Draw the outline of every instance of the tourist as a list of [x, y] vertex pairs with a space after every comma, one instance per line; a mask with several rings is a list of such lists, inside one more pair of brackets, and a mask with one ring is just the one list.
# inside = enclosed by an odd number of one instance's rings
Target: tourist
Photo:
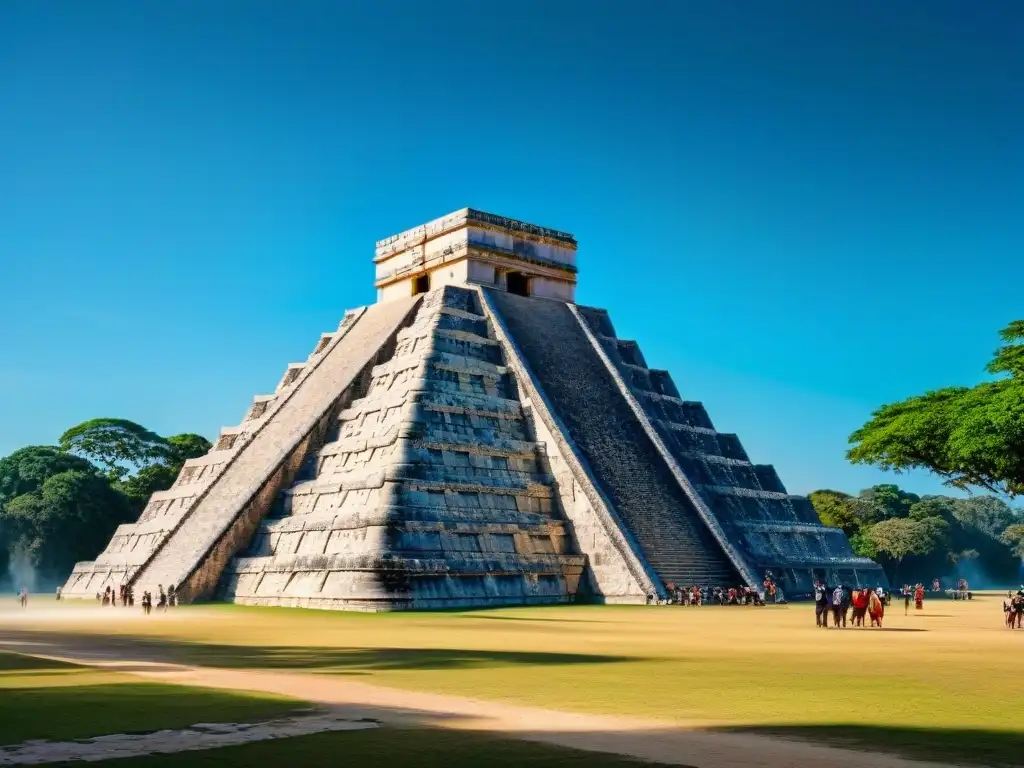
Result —
[[28, 592], [27, 587], [23, 586], [19, 594], [20, 605], [22, 609], [26, 609], [28, 600]]
[[110, 588], [111, 587], [107, 586], [104, 591], [102, 596], [101, 605], [106, 606], [110, 604]]
[[134, 598], [134, 589], [130, 584], [126, 586], [126, 594], [127, 604], [129, 608], [134, 607], [135, 603]]
[[866, 589], [853, 590], [851, 597], [852, 611], [852, 620], [853, 626], [864, 627], [864, 618], [867, 612], [869, 600], [870, 590]]
[[1013, 628], [1013, 621], [1015, 618], [1016, 624], [1016, 628], [1021, 628], [1024, 617], [1024, 587], [1015, 594], [1010, 603], [1012, 613], [1010, 621], [1011, 628]]
[[144, 615], [150, 615], [152, 607], [152, 597], [150, 592], [144, 591], [142, 598], [142, 606]]
[[56, 589], [56, 600], [59, 602], [61, 599], [62, 592], [62, 588], [63, 587], [59, 586]]
[[904, 585], [902, 592], [904, 600], [905, 608], [905, 615], [908, 615], [912, 595], [911, 594], [911, 589], [909, 585]]
[[839, 585], [833, 590], [832, 597], [832, 607], [833, 623], [835, 628], [839, 628], [841, 624], [845, 627], [846, 620], [844, 611], [845, 595], [843, 586]]
[[157, 608], [161, 610], [166, 611], [167, 607], [167, 597], [162, 585], [158, 585], [158, 597]]
[[777, 597], [777, 589], [772, 572], [767, 570], [763, 584], [767, 598], [774, 603], [778, 602]]
[[177, 603], [177, 595], [175, 586], [173, 584], [168, 586], [167, 597], [168, 607], [175, 607]]
[[870, 593], [868, 604], [868, 614], [870, 618], [870, 625], [873, 627], [877, 625], [880, 629], [882, 626], [882, 621], [884, 614], [884, 603], [878, 595], [876, 591]]
[[821, 628], [827, 628], [828, 624], [828, 596], [829, 592], [827, 586], [821, 582], [816, 582], [814, 589], [815, 613], [816, 621], [816, 625]]
[[914, 592], [915, 602], [915, 610], [923, 610], [924, 592], [924, 588], [922, 584], [918, 583], [915, 588], [915, 594]]

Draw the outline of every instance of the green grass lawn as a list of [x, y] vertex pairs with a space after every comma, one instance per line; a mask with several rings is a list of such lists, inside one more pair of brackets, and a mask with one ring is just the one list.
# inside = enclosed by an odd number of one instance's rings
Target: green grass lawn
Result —
[[478, 732], [381, 728], [367, 730], [321, 734], [201, 751], [104, 761], [91, 764], [116, 768], [167, 768], [192, 767], [229, 768], [268, 765], [286, 765], [290, 768], [318, 767], [337, 764], [362, 768], [402, 768], [414, 766], [418, 768], [517, 768], [528, 765], [532, 768], [632, 768], [649, 764], [624, 758], [522, 741], [503, 739]]
[[142, 682], [129, 675], [108, 672], [10, 653], [0, 653], [0, 744], [8, 745], [34, 739], [67, 740], [116, 733], [148, 732], [166, 728], [178, 728], [201, 722], [250, 722], [293, 713], [307, 706], [303, 703], [268, 695], [235, 693], [190, 687]]
[[810, 606], [756, 608], [587, 606], [374, 615], [217, 605], [188, 607], [150, 620], [93, 607], [59, 608], [55, 620], [23, 621], [17, 637], [92, 642], [105, 648], [120, 644], [124, 657], [175, 660], [199, 665], [305, 673], [407, 689], [441, 692], [565, 710], [659, 718], [693, 727], [761, 731], [952, 761], [1024, 765], [1024, 699], [1016, 689], [1024, 633], [1003, 628], [1000, 597], [966, 602], [928, 600], [923, 613], [892, 606], [882, 630], [817, 630]]

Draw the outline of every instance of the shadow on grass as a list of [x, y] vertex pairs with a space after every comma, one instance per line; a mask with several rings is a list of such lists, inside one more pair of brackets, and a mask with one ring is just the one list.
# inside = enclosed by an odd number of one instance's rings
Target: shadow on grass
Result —
[[57, 670], [71, 670], [79, 668], [74, 665], [54, 660], [22, 655], [15, 652], [8, 652], [0, 650], [0, 674], [8, 673]]
[[309, 706], [304, 702], [258, 693], [242, 693], [155, 683], [114, 682], [90, 685], [4, 688], [0, 694], [0, 745], [17, 744], [30, 739], [69, 740], [113, 733], [142, 733], [168, 728], [181, 728], [199, 722], [249, 722], [296, 713]]
[[874, 631], [891, 632], [927, 632], [928, 630], [920, 628], [908, 628], [886, 627], [882, 627], [880, 628], [874, 628]]
[[755, 733], [791, 739], [808, 740], [846, 748], [890, 753], [913, 758], [978, 765], [1019, 766], [1024, 765], [1024, 735], [1021, 731], [980, 729], [930, 728], [887, 725], [832, 724], [828, 725], [756, 725], [715, 729], [735, 733]]
[[278, 669], [311, 669], [342, 674], [355, 674], [376, 671], [415, 670], [442, 670], [523, 666], [612, 663], [630, 660], [626, 657], [549, 652], [528, 652], [449, 649], [365, 648], [326, 648], [283, 646], [236, 646], [185, 643], [174, 646], [173, 652], [189, 663], [216, 667]]
[[615, 623], [610, 621], [594, 619], [554, 618], [526, 617], [482, 615], [465, 614], [460, 617], [463, 618], [482, 620], [513, 621], [520, 622], [538, 622], [569, 623], [599, 623], [604, 624]]
[[338, 733], [328, 733], [265, 741], [201, 751], [121, 759], [109, 764], [121, 768], [244, 768], [267, 765], [286, 765], [292, 768], [317, 768], [338, 763], [340, 754], [344, 756], [344, 765], [354, 768], [378, 766], [429, 768], [521, 768], [528, 765], [532, 768], [642, 768], [651, 764], [626, 758], [552, 745], [513, 740], [489, 733], [411, 728], [402, 729], [379, 728]]
[[[122, 662], [129, 664], [143, 662], [174, 663], [227, 668], [252, 668], [278, 670], [300, 670], [356, 675], [379, 671], [412, 670], [441, 670], [600, 664], [636, 661], [635, 657], [575, 653], [512, 651], [446, 648], [441, 649], [291, 646], [257, 646], [214, 644], [171, 639], [95, 636], [55, 633], [33, 637], [35, 642], [18, 646], [26, 652], [57, 656], [70, 655], [83, 659]], [[0, 649], [5, 640], [21, 639], [17, 632], [0, 632]], [[116, 666], [116, 671], [130, 671]]]

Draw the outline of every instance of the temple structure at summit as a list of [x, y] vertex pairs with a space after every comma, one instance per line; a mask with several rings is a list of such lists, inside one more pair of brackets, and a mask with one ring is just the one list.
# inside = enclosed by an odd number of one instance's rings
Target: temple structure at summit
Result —
[[641, 603], [665, 596], [666, 585], [759, 585], [769, 569], [789, 596], [808, 592], [814, 578], [871, 586], [885, 581], [877, 564], [854, 555], [842, 530], [822, 526], [807, 498], [789, 494], [772, 466], [752, 463], [735, 434], [718, 432], [700, 403], [683, 399], [667, 371], [649, 367], [636, 341], [619, 339], [607, 311], [575, 305], [577, 242], [572, 235], [467, 208], [377, 243], [375, 256], [377, 304], [348, 311], [337, 329], [320, 336], [307, 360], [289, 365], [274, 392], [254, 398], [240, 425], [224, 428], [208, 455], [187, 462], [171, 489], [154, 494], [137, 522], [121, 526], [95, 562], [79, 563], [63, 589], [64, 596], [90, 598], [108, 586], [133, 585], [136, 594], [175, 585], [180, 601], [219, 599], [248, 604], [363, 610], [556, 603], [582, 600]]

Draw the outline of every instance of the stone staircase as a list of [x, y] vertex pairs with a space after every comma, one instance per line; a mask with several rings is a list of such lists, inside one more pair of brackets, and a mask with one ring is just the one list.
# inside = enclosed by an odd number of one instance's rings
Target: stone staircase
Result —
[[231, 556], [248, 542], [260, 519], [266, 514], [277, 491], [297, 471], [310, 445], [319, 437], [317, 428], [336, 411], [345, 393], [407, 319], [417, 302], [417, 297], [368, 307], [343, 333], [319, 346], [308, 364], [289, 366], [270, 409], [255, 407], [260, 424], [214, 478], [191, 493], [187, 466], [170, 493], [189, 493], [193, 499], [188, 512], [168, 534], [150, 558], [135, 572], [132, 581], [137, 595], [174, 584], [183, 602], [212, 596], [221, 573]]
[[564, 303], [516, 296], [488, 290], [488, 299], [498, 312], [533, 373], [624, 524], [628, 527], [643, 555], [662, 581], [680, 584], [736, 584], [741, 578], [711, 535], [634, 414], [570, 308]]
[[220, 591], [225, 599], [246, 604], [374, 611], [405, 609], [569, 602], [574, 598], [586, 559], [575, 553], [548, 474], [538, 465], [538, 444], [529, 434], [520, 402], [508, 374], [500, 345], [491, 337], [473, 289], [446, 287], [427, 293], [412, 323], [398, 334], [394, 355], [372, 368], [366, 388], [334, 418], [326, 443], [312, 453], [298, 482], [280, 491], [277, 516], [262, 521], [248, 548], [227, 567]]

